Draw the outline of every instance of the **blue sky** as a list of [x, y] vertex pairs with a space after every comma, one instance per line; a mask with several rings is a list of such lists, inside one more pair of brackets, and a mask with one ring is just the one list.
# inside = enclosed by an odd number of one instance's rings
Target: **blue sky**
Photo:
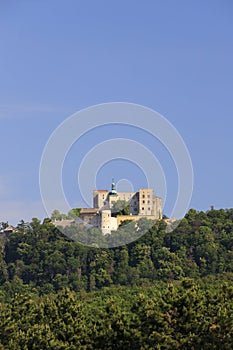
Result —
[[[194, 190], [190, 206], [200, 210], [208, 210], [212, 204], [217, 208], [232, 208], [233, 190], [232, 182], [233, 176], [232, 156], [233, 142], [232, 134], [233, 124], [233, 4], [231, 0], [214, 1], [160, 0], [136, 1], [100, 1], [55, 0], [27, 1], [1, 0], [0, 5], [0, 40], [1, 44], [0, 67], [0, 121], [1, 125], [0, 220], [15, 224], [21, 219], [29, 220], [33, 217], [47, 216], [41, 203], [38, 175], [41, 156], [45, 145], [52, 132], [59, 124], [76, 111], [96, 104], [115, 101], [129, 102], [144, 105], [157, 111], [167, 118], [181, 134], [190, 152], [194, 170]], [[64, 188], [71, 203], [75, 205], [82, 203], [75, 179], [81, 154], [106, 138], [106, 132], [110, 137], [123, 135], [127, 137], [127, 129], [103, 129], [101, 133], [94, 133], [73, 147], [64, 166]], [[136, 174], [135, 170], [119, 165], [128, 172], [121, 175], [117, 162], [103, 166], [97, 177], [97, 186], [105, 188], [110, 185], [112, 174], [119, 180], [127, 175], [136, 187], [144, 181], [141, 173]], [[161, 147], [155, 146], [168, 180], [168, 196], [165, 211], [169, 211], [177, 185], [171, 160]], [[134, 134], [134, 139], [143, 142], [150, 148], [153, 142], [145, 134]]]

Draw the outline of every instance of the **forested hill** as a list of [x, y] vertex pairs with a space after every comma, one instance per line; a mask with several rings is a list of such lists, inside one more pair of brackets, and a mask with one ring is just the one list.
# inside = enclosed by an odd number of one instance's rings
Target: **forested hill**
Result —
[[0, 316], [0, 350], [8, 350], [52, 349], [56, 350], [97, 349], [152, 349], [185, 349], [189, 350], [204, 349], [233, 349], [233, 209], [198, 212], [192, 209], [173, 232], [166, 232], [166, 222], [159, 221], [141, 238], [125, 246], [109, 249], [90, 248], [72, 241], [58, 231], [47, 218], [42, 224], [35, 218], [30, 224], [20, 223], [16, 232], [1, 235]]
[[0, 262], [1, 266], [0, 285], [2, 295], [13, 296], [15, 292], [35, 291], [39, 294], [53, 293], [67, 287], [75, 291], [85, 290], [90, 291], [113, 285], [142, 285], [157, 281], [168, 281], [179, 280], [184, 277], [197, 278], [204, 278], [212, 275], [216, 277], [232, 279], [233, 275], [233, 209], [223, 210], [211, 210], [205, 213], [191, 209], [177, 228], [172, 233], [166, 233], [166, 225], [164, 221], [159, 221], [141, 238], [128, 245], [116, 248], [108, 249], [91, 248], [72, 241], [58, 231], [47, 218], [42, 224], [35, 218], [30, 224], [26, 224], [22, 221], [17, 227], [18, 231], [6, 235], [2, 233]]

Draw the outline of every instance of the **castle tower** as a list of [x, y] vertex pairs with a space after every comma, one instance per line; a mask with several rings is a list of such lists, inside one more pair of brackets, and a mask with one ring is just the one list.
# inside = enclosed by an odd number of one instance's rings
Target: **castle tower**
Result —
[[113, 196], [117, 196], [116, 185], [115, 187], [114, 179], [112, 179], [111, 192], [110, 190], [109, 195]]
[[104, 206], [105, 206], [107, 201], [109, 192], [106, 190], [94, 190], [93, 193], [93, 207], [96, 208], [100, 209]]
[[153, 205], [153, 189], [151, 188], [142, 188], [140, 189], [139, 190], [139, 215], [145, 216], [149, 216], [152, 215]]
[[101, 213], [101, 229], [104, 235], [105, 234], [110, 234], [112, 230], [113, 231], [116, 231], [117, 229], [117, 218], [113, 217], [111, 217], [111, 210], [109, 209], [103, 209]]

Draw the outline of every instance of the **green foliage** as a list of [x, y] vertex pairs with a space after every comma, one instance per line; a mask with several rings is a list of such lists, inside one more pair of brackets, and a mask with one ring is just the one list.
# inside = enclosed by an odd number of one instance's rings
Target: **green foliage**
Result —
[[75, 219], [80, 216], [80, 214], [81, 208], [75, 208], [71, 209], [68, 213], [68, 219]]
[[[147, 230], [146, 234], [123, 248], [103, 249], [99, 250], [95, 247], [109, 243], [116, 245], [118, 241], [122, 242], [137, 238], [137, 231], [134, 222], [122, 226], [119, 231], [104, 237], [99, 229], [93, 228], [88, 231], [83, 227], [72, 224], [64, 230], [67, 236], [63, 235], [54, 226], [49, 219], [45, 219], [42, 223], [34, 217], [30, 223], [20, 222], [16, 231], [3, 237], [0, 258], [1, 271], [0, 276], [0, 289], [5, 291], [16, 278], [20, 279], [23, 284], [30, 285], [37, 289], [39, 294], [48, 292], [57, 291], [67, 287], [75, 291], [96, 289], [114, 284], [135, 285], [150, 283], [157, 280], [166, 282], [180, 279], [184, 277], [197, 278], [202, 278], [214, 275], [223, 278], [233, 272], [233, 209], [223, 210], [212, 209], [206, 213], [191, 209], [173, 232], [166, 232], [166, 225], [164, 221], [157, 221], [152, 228], [148, 220], [142, 218], [136, 223], [140, 229]], [[67, 239], [68, 236], [84, 243], [93, 244], [93, 249]]]
[[67, 216], [64, 214], [59, 212], [59, 210], [54, 210], [51, 215], [51, 220], [55, 221], [55, 220], [59, 221], [67, 219]]
[[127, 201], [123, 200], [118, 200], [114, 202], [111, 209], [112, 215], [112, 216], [123, 215], [129, 215], [130, 213], [130, 205]]
[[[71, 224], [65, 237], [47, 218], [42, 222], [35, 218], [29, 223], [21, 221], [17, 227], [17, 231], [9, 234], [1, 233], [0, 256], [0, 349], [18, 350], [41, 349], [189, 349], [233, 349], [233, 209], [219, 210], [212, 209], [205, 213], [191, 209], [173, 232], [166, 232], [166, 223], [158, 220], [152, 228], [147, 219], [138, 221], [138, 227], [148, 230], [145, 235], [125, 246], [109, 249], [97, 249], [98, 245], [107, 239], [113, 243], [120, 239], [131, 237], [134, 223], [123, 225], [119, 231], [107, 237], [103, 236], [100, 230], [94, 229], [87, 232], [80, 225], [78, 233]], [[68, 238], [78, 234], [86, 243], [91, 238], [96, 246], [87, 247]]]
[[0, 232], [7, 228], [8, 226], [8, 222], [0, 222]]
[[1, 304], [0, 330], [1, 348], [6, 350], [35, 349], [95, 349], [99, 350], [122, 349], [165, 349], [169, 350], [178, 349], [204, 350], [209, 349], [232, 349], [233, 341], [233, 321], [232, 317], [233, 307], [233, 287], [229, 282], [199, 286], [193, 279], [182, 279], [179, 283], [163, 285], [154, 284], [147, 287], [117, 287], [106, 288], [91, 294], [81, 292], [76, 294], [67, 288], [56, 294], [40, 297], [30, 294], [18, 294], [7, 304]]

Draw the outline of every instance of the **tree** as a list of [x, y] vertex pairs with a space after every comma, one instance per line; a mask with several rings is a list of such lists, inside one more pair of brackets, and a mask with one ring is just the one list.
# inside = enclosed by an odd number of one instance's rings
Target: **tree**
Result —
[[60, 221], [65, 219], [67, 218], [65, 214], [59, 212], [61, 211], [58, 210], [54, 210], [51, 215], [51, 217], [52, 221], [56, 221], [56, 220]]
[[0, 232], [4, 230], [8, 227], [8, 222], [0, 222]]
[[68, 219], [75, 219], [80, 216], [80, 214], [81, 208], [75, 208], [71, 209], [68, 213]]
[[130, 204], [124, 200], [117, 200], [117, 201], [113, 203], [112, 208], [111, 207], [112, 216], [123, 215], [129, 215], [130, 213]]

